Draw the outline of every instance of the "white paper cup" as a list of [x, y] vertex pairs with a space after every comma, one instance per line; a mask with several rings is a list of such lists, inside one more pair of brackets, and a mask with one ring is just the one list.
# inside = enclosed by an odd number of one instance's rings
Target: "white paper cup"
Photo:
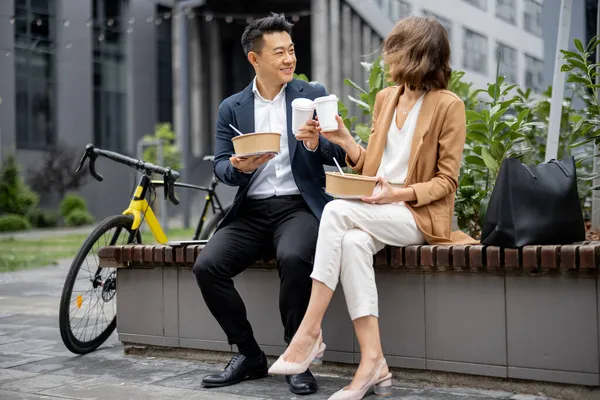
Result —
[[292, 131], [296, 136], [299, 132], [300, 127], [304, 125], [308, 120], [312, 120], [313, 118], [315, 107], [314, 103], [312, 100], [305, 98], [298, 98], [293, 100], [291, 104], [292, 110]]
[[338, 113], [338, 99], [336, 95], [332, 94], [331, 95], [317, 98], [314, 101], [316, 110], [320, 125], [322, 131], [326, 132], [335, 131], [338, 129], [338, 124], [335, 117]]

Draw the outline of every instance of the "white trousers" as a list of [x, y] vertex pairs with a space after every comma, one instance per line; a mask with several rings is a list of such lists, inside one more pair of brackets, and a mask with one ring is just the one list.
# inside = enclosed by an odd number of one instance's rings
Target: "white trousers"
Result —
[[335, 200], [328, 203], [324, 210], [320, 224], [313, 271], [310, 277], [323, 283], [335, 292], [337, 282], [341, 280], [351, 320], [370, 315], [378, 317], [378, 298], [372, 257], [386, 245], [400, 246], [424, 243], [425, 239], [417, 226], [412, 214], [404, 203], [388, 204], [370, 204], [359, 201]]

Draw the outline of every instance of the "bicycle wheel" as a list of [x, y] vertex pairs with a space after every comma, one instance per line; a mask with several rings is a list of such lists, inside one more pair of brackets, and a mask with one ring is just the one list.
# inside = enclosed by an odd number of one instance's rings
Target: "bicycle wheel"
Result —
[[64, 284], [59, 311], [59, 325], [61, 337], [66, 347], [72, 352], [78, 354], [87, 354], [103, 344], [116, 328], [116, 268], [100, 268], [97, 253], [100, 248], [109, 245], [122, 245], [136, 242], [141, 244], [141, 237], [138, 231], [131, 231], [133, 217], [124, 215], [116, 215], [107, 218], [101, 222], [85, 241], [72, 263]]
[[199, 240], [206, 240], [210, 239], [216, 230], [219, 223], [225, 216], [231, 208], [231, 206], [227, 206], [221, 211], [219, 211], [206, 221], [199, 236]]

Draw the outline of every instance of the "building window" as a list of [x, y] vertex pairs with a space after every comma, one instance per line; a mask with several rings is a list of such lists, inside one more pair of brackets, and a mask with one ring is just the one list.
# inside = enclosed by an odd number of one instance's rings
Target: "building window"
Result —
[[487, 65], [488, 60], [487, 57], [487, 49], [488, 45], [487, 41], [487, 37], [466, 29], [464, 31], [464, 39], [463, 50], [464, 56], [463, 63], [463, 67], [486, 75], [488, 70]]
[[[162, 20], [161, 24], [157, 26], [157, 76], [158, 80], [157, 84], [158, 92], [158, 108], [157, 113], [159, 122], [169, 122], [173, 123], [173, 97], [172, 52], [172, 18]], [[157, 15], [162, 16], [172, 12], [170, 8], [159, 5], [157, 8]]]
[[496, 15], [497, 17], [506, 21], [516, 26], [516, 0], [496, 0]]
[[116, 151], [123, 151], [126, 141], [126, 102], [125, 39], [123, 29], [127, 29], [126, 6], [126, 0], [93, 0], [93, 70], [94, 92], [94, 140], [96, 146]]
[[436, 18], [445, 29], [447, 33], [449, 39], [451, 42], [452, 34], [452, 22], [433, 13], [428, 11], [424, 11], [424, 15], [430, 16]]
[[487, 11], [488, 7], [488, 0], [463, 0], [466, 2], [482, 10]]
[[524, 7], [524, 29], [528, 32], [538, 36], [542, 35], [541, 21], [542, 11], [542, 5], [538, 1], [532, 0], [525, 0]]
[[55, 18], [56, 8], [55, 1], [15, 0], [15, 9], [14, 52], [16, 79], [16, 119], [17, 147], [24, 149], [43, 149], [56, 142], [56, 117], [55, 113], [56, 95], [55, 64], [56, 30]]
[[539, 93], [544, 92], [543, 81], [543, 61], [536, 58], [532, 56], [525, 54], [525, 86], [529, 89], [531, 89]]
[[411, 15], [412, 9], [411, 4], [401, 0], [391, 0], [390, 15], [393, 21], [397, 21], [410, 15]]
[[499, 63], [499, 74], [505, 76], [507, 82], [512, 83], [517, 83], [517, 51], [513, 48], [497, 42], [496, 56]]
[[393, 21], [397, 21], [410, 15], [412, 11], [412, 5], [406, 1], [402, 0], [377, 0], [379, 7], [383, 10], [384, 14], [388, 15]]

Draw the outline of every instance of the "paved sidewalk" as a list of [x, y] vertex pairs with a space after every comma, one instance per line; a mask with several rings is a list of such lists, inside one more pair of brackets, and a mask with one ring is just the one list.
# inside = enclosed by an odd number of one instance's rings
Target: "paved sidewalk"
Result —
[[[289, 392], [282, 377], [271, 377], [224, 388], [208, 390], [201, 387], [200, 380], [204, 374], [222, 368], [223, 365], [171, 359], [131, 356], [124, 355], [122, 346], [113, 335], [105, 345], [95, 352], [84, 356], [76, 356], [65, 350], [59, 335], [57, 312], [60, 294], [69, 262], [55, 266], [0, 275], [0, 399], [61, 399], [160, 400], [181, 399], [191, 400], [252, 399], [296, 399], [301, 398]], [[420, 400], [425, 399], [468, 400], [499, 399], [532, 400], [542, 397], [517, 395], [509, 392], [459, 388], [421, 387], [408, 384], [395, 384], [393, 395], [386, 399]], [[318, 400], [325, 399], [349, 381], [343, 377], [318, 375], [320, 389], [317, 394], [304, 398]]]

